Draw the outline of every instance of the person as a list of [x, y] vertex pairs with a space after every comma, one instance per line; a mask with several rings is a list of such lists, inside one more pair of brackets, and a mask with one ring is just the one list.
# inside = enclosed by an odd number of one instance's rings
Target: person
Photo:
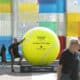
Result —
[[63, 51], [59, 61], [58, 69], [57, 80], [79, 80], [78, 71], [78, 64], [77, 53], [79, 49], [79, 44], [78, 40], [72, 39], [70, 42], [70, 44], [68, 48]]
[[18, 42], [16, 38], [14, 38], [14, 43], [12, 43], [9, 47], [9, 52], [11, 56], [11, 69], [13, 73], [14, 71], [13, 66], [15, 57], [16, 58], [20, 58], [18, 65], [19, 63], [20, 65], [23, 58], [22, 55], [19, 54], [19, 47], [18, 49], [19, 44], [23, 42], [24, 40], [24, 39], [19, 42]]
[[80, 42], [79, 45], [79, 51], [78, 56], [79, 64], [78, 68], [79, 76], [79, 80], [80, 80]]
[[2, 62], [6, 62], [6, 48], [4, 44], [2, 44], [1, 50], [0, 54], [2, 58]]

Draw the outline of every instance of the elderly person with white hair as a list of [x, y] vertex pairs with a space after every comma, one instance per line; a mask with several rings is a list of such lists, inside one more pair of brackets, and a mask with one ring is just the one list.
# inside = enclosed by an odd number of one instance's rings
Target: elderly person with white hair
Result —
[[72, 39], [70, 42], [69, 47], [63, 51], [59, 61], [58, 72], [57, 80], [79, 80], [78, 71], [78, 66], [79, 68], [78, 61], [78, 57], [77, 56], [79, 48], [79, 41], [75, 39]]

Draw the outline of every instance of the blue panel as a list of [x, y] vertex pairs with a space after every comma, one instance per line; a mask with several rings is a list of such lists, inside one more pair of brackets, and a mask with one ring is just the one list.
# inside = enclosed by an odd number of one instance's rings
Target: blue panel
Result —
[[39, 12], [42, 13], [50, 13], [57, 12], [57, 8], [56, 4], [40, 4], [39, 7]]
[[56, 3], [56, 0], [38, 0], [39, 3], [42, 4], [48, 3], [49, 5], [49, 3], [54, 4]]
[[[48, 4], [48, 3], [43, 4], [43, 3], [39, 4], [39, 12], [42, 13], [62, 13], [66, 12], [66, 0], [56, 0], [56, 1], [57, 2], [53, 3]], [[49, 1], [50, 0], [48, 0], [48, 1]], [[41, 1], [42, 1], [42, 0], [41, 0]], [[43, 1], [44, 2], [44, 0]]]
[[57, 0], [57, 4], [58, 10], [57, 9], [58, 13], [62, 13], [66, 12], [66, 0]]
[[6, 58], [9, 59], [10, 59], [10, 55], [8, 51], [8, 48], [12, 41], [12, 37], [10, 36], [0, 36], [0, 50], [3, 43], [4, 45], [5, 43], [6, 49]]

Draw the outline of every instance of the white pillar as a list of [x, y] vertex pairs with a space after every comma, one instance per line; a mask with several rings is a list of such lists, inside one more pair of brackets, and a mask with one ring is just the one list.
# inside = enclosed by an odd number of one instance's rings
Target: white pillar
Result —
[[12, 0], [12, 29], [13, 33], [12, 31], [13, 34], [12, 35], [13, 37], [17, 37], [17, 33], [18, 21], [18, 0]]

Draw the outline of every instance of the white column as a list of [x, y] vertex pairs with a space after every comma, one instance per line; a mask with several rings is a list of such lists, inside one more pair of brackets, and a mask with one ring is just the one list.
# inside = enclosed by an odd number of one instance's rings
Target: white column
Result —
[[12, 28], [13, 34], [12, 35], [13, 37], [17, 37], [17, 33], [18, 21], [18, 0], [12, 0], [13, 2], [12, 1], [13, 6], [11, 7], [13, 7], [12, 20]]

